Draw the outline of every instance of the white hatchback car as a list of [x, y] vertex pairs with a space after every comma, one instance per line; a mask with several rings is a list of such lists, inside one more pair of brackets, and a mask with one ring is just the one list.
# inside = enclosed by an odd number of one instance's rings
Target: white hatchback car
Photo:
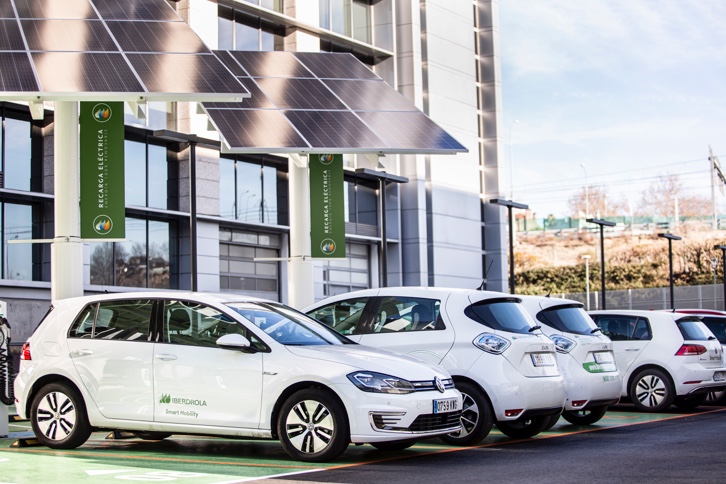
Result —
[[476, 290], [411, 287], [390, 287], [359, 291], [328, 298], [305, 309], [306, 313], [362, 344], [386, 349], [416, 357], [434, 364], [439, 364], [453, 376], [456, 386], [463, 394], [462, 430], [442, 438], [445, 442], [456, 445], [474, 445], [486, 437], [495, 422], [500, 431], [513, 438], [531, 437], [544, 430], [552, 416], [561, 414], [565, 400], [564, 380], [558, 369], [554, 344], [540, 329], [523, 308], [519, 299], [506, 294]]
[[22, 349], [20, 370], [15, 381], [16, 406], [20, 417], [29, 417], [38, 440], [50, 448], [73, 448], [84, 444], [93, 428], [129, 430], [144, 439], [160, 439], [175, 434], [196, 434], [235, 437], [277, 438], [291, 458], [312, 462], [327, 461], [340, 455], [350, 443], [369, 443], [381, 449], [406, 448], [416, 440], [459, 430], [462, 398], [449, 375], [439, 367], [384, 351], [360, 346], [299, 312], [278, 303], [233, 295], [168, 292], [141, 292], [73, 298], [57, 301]]
[[703, 403], [708, 393], [726, 388], [726, 370], [723, 350], [720, 343], [704, 323], [696, 316], [662, 311], [609, 310], [589, 312], [598, 327], [612, 340], [617, 365], [623, 378], [622, 396], [629, 397], [638, 410], [650, 412], [660, 412], [675, 404], [681, 408], [693, 408]]
[[562, 416], [568, 422], [578, 425], [588, 425], [599, 421], [605, 414], [609, 405], [616, 404], [620, 400], [621, 381], [616, 364], [611, 340], [601, 332], [584, 310], [584, 305], [576, 301], [558, 298], [535, 296], [519, 296], [522, 300], [522, 304], [542, 327], [542, 331], [552, 339], [555, 344], [559, 367], [565, 379], [567, 398]]

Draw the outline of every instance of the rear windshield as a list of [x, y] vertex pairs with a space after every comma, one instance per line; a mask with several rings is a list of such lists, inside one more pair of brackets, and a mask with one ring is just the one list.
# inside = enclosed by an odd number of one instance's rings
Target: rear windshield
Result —
[[726, 318], [720, 317], [708, 316], [704, 316], [700, 318], [703, 322], [711, 331], [714, 334], [721, 344], [726, 344]]
[[709, 337], [714, 337], [704, 323], [697, 319], [692, 319], [682, 319], [677, 321], [678, 327], [684, 339], [694, 341], [705, 341], [709, 339]]
[[586, 335], [593, 334], [594, 330], [598, 330], [598, 328], [592, 320], [581, 307], [572, 305], [573, 306], [561, 306], [545, 309], [537, 314], [537, 320], [546, 325], [563, 332]]
[[529, 333], [535, 325], [529, 316], [516, 299], [491, 299], [475, 303], [466, 308], [465, 315], [473, 320], [478, 322], [493, 329], [516, 333]]

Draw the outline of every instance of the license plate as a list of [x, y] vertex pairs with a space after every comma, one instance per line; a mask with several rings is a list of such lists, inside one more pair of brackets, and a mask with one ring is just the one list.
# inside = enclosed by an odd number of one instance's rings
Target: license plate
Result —
[[599, 364], [603, 364], [612, 363], [614, 362], [613, 354], [610, 352], [594, 352], [593, 354], [595, 362]]
[[715, 372], [714, 375], [713, 380], [716, 381], [726, 381], [726, 372], [720, 371], [719, 372]]
[[532, 353], [530, 356], [535, 367], [554, 366], [555, 362], [554, 355], [550, 353]]
[[433, 414], [452, 412], [458, 410], [458, 398], [449, 398], [447, 399], [443, 399], [433, 400]]

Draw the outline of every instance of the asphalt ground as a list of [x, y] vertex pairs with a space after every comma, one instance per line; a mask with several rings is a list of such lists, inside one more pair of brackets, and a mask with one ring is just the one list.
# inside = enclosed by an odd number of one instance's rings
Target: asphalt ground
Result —
[[549, 431], [527, 440], [513, 440], [494, 430], [479, 446], [465, 448], [448, 446], [437, 440], [424, 441], [405, 451], [384, 452], [367, 445], [350, 447], [339, 459], [327, 464], [308, 464], [290, 460], [276, 441], [240, 440], [176, 435], [164, 441], [145, 441], [137, 439], [108, 439], [109, 432], [95, 432], [87, 443], [77, 449], [59, 451], [40, 446], [17, 447], [18, 440], [33, 438], [28, 422], [10, 422], [10, 439], [0, 439], [0, 484], [47, 483], [51, 484], [131, 481], [150, 482], [178, 482], [186, 484], [223, 484], [273, 480], [280, 483], [324, 482], [356, 484], [381, 482], [446, 484], [453, 479], [459, 482], [586, 482], [591, 483], [624, 481], [653, 482], [726, 482], [726, 407], [701, 407], [692, 411], [681, 411], [674, 407], [669, 413], [647, 414], [636, 412], [631, 405], [617, 405], [601, 421], [591, 426], [572, 426], [563, 419]]

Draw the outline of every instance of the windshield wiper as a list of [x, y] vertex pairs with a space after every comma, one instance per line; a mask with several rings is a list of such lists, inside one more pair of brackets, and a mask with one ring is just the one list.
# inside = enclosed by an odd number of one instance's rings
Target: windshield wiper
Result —
[[602, 332], [601, 328], [597, 327], [593, 329], [590, 332], [590, 334], [593, 334], [597, 332]]
[[539, 325], [532, 326], [529, 330], [530, 333], [540, 329], [543, 327]]

